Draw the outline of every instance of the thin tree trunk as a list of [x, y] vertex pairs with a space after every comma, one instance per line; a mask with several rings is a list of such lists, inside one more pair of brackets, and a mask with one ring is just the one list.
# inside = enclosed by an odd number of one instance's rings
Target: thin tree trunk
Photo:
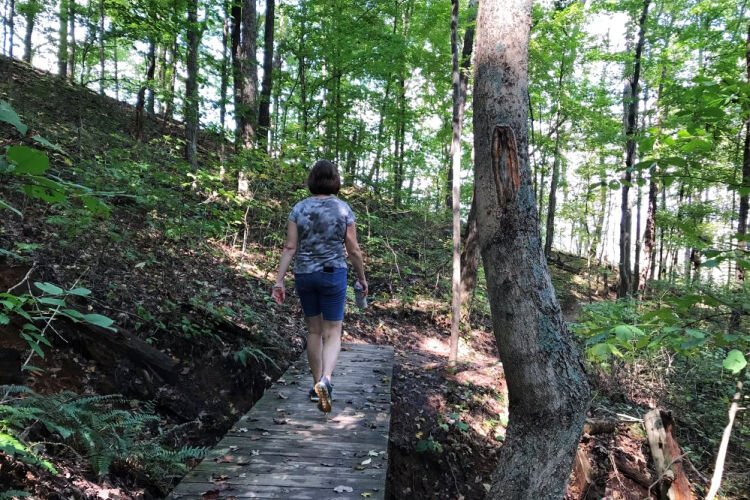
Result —
[[451, 156], [452, 160], [452, 227], [453, 237], [452, 260], [452, 290], [450, 343], [449, 362], [454, 365], [457, 361], [459, 336], [461, 304], [461, 275], [460, 258], [461, 254], [460, 207], [461, 138], [462, 118], [463, 105], [460, 84], [460, 77], [459, 58], [457, 42], [458, 37], [457, 32], [459, 5], [458, 0], [452, 0], [451, 29], [452, 70], [453, 96]]
[[69, 21], [69, 29], [70, 41], [68, 53], [68, 71], [69, 79], [72, 83], [75, 78], [76, 66], [75, 68], [77, 47], [76, 32], [76, 21], [77, 7], [76, 0], [68, 0], [69, 4], [69, 13], [68, 17]]
[[198, 92], [199, 52], [202, 29], [198, 20], [198, 0], [189, 0], [187, 6], [187, 19], [188, 23], [187, 32], [187, 74], [185, 94], [185, 119], [186, 141], [186, 158], [193, 170], [197, 170], [198, 162], [197, 146], [199, 126], [199, 108], [200, 104]]
[[146, 78], [144, 83], [141, 86], [138, 93], [135, 110], [135, 118], [134, 135], [137, 140], [141, 140], [143, 136], [145, 119], [144, 112], [146, 101], [146, 91], [149, 84], [153, 80], [155, 69], [155, 64], [154, 43], [150, 41], [149, 50], [146, 58], [147, 66]]
[[465, 305], [476, 287], [477, 279], [477, 272], [479, 265], [479, 260], [480, 256], [476, 217], [476, 198], [474, 194], [472, 198], [471, 206], [467, 221], [463, 239], [461, 258], [461, 297], [462, 305]]
[[228, 89], [229, 79], [229, 45], [230, 23], [230, 5], [225, 1], [224, 8], [224, 20], [222, 34], [222, 54], [220, 90], [220, 100], [219, 104], [220, 108], [220, 125], [223, 131], [226, 124], [226, 109]]
[[[747, 250], [748, 246], [746, 239], [748, 223], [748, 213], [750, 210], [750, 120], [747, 121], [743, 153], [743, 162], [741, 188], [739, 200], [738, 221], [738, 226], [737, 233], [739, 241], [738, 246], [740, 250]], [[749, 24], [746, 46], [746, 77], [750, 82], [750, 26]], [[737, 278], [740, 283], [744, 282], [745, 278], [745, 271], [743, 266], [737, 265]]]
[[15, 31], [15, 0], [10, 0], [8, 10], [9, 10], [7, 22], [8, 24], [8, 33], [9, 41], [8, 54], [10, 58], [14, 57]]
[[120, 99], [120, 87], [119, 72], [119, 68], [118, 59], [119, 61], [118, 50], [117, 37], [113, 37], [113, 60], [114, 72], [115, 94], [115, 99], [118, 100]]
[[68, 0], [60, 0], [59, 11], [58, 10], [59, 27], [58, 31], [59, 35], [59, 41], [57, 58], [58, 60], [58, 75], [63, 78], [67, 78], [68, 66], [68, 33], [69, 11], [69, 5]]
[[632, 172], [635, 161], [636, 145], [635, 137], [637, 125], [638, 103], [638, 90], [641, 68], [641, 55], [644, 47], [646, 22], [650, 0], [644, 0], [639, 22], [639, 35], [634, 56], [634, 71], [631, 79], [627, 82], [624, 94], [625, 105], [627, 110], [626, 119], [626, 147], [625, 170], [622, 177], [622, 193], [620, 239], [620, 252], [618, 297], [624, 297], [632, 294], [632, 284], [633, 278], [631, 266], [631, 241], [632, 211], [629, 196], [629, 191], [633, 180]]
[[[147, 94], [146, 105], [146, 110], [149, 116], [154, 116], [155, 108], [155, 95], [154, 91], [155, 83], [156, 53], [156, 44], [154, 40], [150, 41], [148, 56], [148, 62], [149, 72], [147, 73], [146, 90]], [[103, 86], [101, 91], [103, 94]], [[104, 68], [102, 65], [102, 72]]]
[[31, 64], [33, 52], [32, 43], [33, 30], [35, 26], [38, 6], [38, 0], [30, 0], [27, 8], [28, 10], [25, 16], [26, 20], [26, 28], [24, 40], [24, 50], [23, 61]]
[[[100, 69], [99, 90], [100, 94], [104, 95], [105, 73], [105, 45], [104, 41], [105, 29], [105, 11], [104, 0], [100, 0], [99, 5], [99, 57]], [[153, 89], [151, 89], [149, 111], [153, 115]]]
[[169, 120], [173, 119], [174, 109], [174, 101], [176, 85], [177, 71], [177, 64], [179, 56], [178, 49], [178, 41], [175, 35], [170, 48], [169, 65], [169, 85], [166, 94], [164, 106], [164, 119]]
[[589, 389], [579, 354], [566, 328], [547, 268], [542, 246], [528, 160], [528, 48], [532, 0], [481, 0], [477, 22], [475, 55], [474, 120], [477, 220], [494, 331], [508, 386], [510, 422], [488, 497], [494, 499], [544, 499], [561, 498], [571, 470], [589, 399]]
[[274, 12], [275, 0], [266, 0], [266, 8], [264, 36], [263, 77], [261, 87], [258, 120], [258, 126], [259, 134], [258, 138], [260, 150], [268, 153], [269, 134], [271, 121], [270, 116], [270, 111], [272, 87], [273, 62], [274, 48], [274, 32], [275, 16]]
[[558, 76], [558, 84], [557, 107], [555, 121], [556, 125], [555, 130], [555, 143], [553, 157], [553, 164], [547, 215], [546, 224], [545, 249], [545, 255], [549, 258], [551, 254], [554, 236], [554, 224], [557, 198], [556, 197], [559, 180], [560, 158], [561, 126], [562, 91], [563, 81], [565, 73], [565, 56], [564, 52], [561, 58]]

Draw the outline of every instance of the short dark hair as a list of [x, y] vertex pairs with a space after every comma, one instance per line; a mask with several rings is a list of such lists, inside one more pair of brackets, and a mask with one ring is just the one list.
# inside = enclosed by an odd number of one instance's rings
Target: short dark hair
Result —
[[307, 185], [310, 192], [315, 195], [335, 195], [339, 193], [341, 182], [337, 167], [331, 161], [325, 160], [318, 160], [314, 165], [308, 176]]

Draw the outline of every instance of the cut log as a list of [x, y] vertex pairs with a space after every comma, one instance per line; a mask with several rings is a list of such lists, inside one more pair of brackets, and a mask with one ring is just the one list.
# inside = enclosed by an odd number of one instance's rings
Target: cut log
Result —
[[589, 486], [592, 482], [592, 469], [585, 446], [586, 445], [579, 445], [576, 455], [574, 463], [572, 483], [571, 485], [578, 495], [578, 498], [584, 498]]
[[660, 490], [661, 498], [672, 500], [694, 500], [693, 494], [682, 464], [682, 452], [673, 435], [674, 421], [669, 413], [656, 409], [647, 413], [644, 418], [644, 424], [647, 434], [655, 469], [657, 474], [656, 482]]
[[619, 422], [618, 420], [604, 419], [587, 419], [584, 425], [584, 434], [592, 435], [613, 433], [616, 429]]
[[65, 331], [65, 336], [76, 349], [104, 366], [116, 366], [125, 358], [134, 365], [144, 368], [170, 384], [175, 384], [179, 376], [178, 362], [166, 354], [134, 335], [122, 329], [115, 332], [83, 323], [75, 323], [67, 319], [63, 319], [69, 326]]

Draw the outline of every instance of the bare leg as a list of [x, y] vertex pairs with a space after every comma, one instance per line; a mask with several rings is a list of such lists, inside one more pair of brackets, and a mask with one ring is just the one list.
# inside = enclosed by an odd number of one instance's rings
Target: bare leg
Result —
[[335, 367], [341, 346], [342, 321], [332, 321], [322, 320], [322, 376], [330, 378]]
[[307, 354], [313, 380], [313, 384], [317, 383], [320, 379], [322, 375], [322, 360], [323, 354], [322, 331], [323, 321], [321, 315], [310, 317], [306, 317], [305, 320], [308, 330], [307, 345]]

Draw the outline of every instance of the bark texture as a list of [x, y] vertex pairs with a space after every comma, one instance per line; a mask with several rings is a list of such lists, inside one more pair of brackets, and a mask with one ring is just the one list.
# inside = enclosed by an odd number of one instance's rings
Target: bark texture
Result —
[[258, 138], [261, 146], [261, 150], [266, 151], [269, 139], [270, 121], [270, 110], [272, 86], [274, 40], [275, 0], [266, 0], [266, 8], [264, 36], [263, 76], [261, 86], [258, 120], [258, 124], [259, 134]]
[[466, 304], [471, 296], [476, 286], [480, 255], [479, 248], [479, 241], [476, 218], [476, 197], [473, 196], [471, 206], [466, 225], [463, 241], [461, 256], [461, 297], [462, 305]]
[[186, 157], [192, 168], [196, 169], [198, 165], [197, 152], [197, 139], [199, 127], [199, 98], [198, 94], [199, 50], [201, 35], [201, 28], [198, 21], [198, 0], [190, 0], [188, 4], [188, 26], [187, 37], [188, 41], [187, 62], [187, 72], [185, 101]]
[[[737, 232], [740, 240], [739, 247], [742, 250], [747, 250], [747, 242], [743, 240], [747, 233], [748, 215], [750, 207], [750, 121], [748, 121], [746, 128], [746, 132], [744, 144], [743, 158], [742, 179], [741, 183], [742, 189], [739, 200], [738, 227]], [[747, 79], [750, 83], [750, 26], [749, 24], [746, 46], [746, 73]], [[737, 265], [737, 275], [738, 281], [743, 282], [745, 278], [745, 272], [744, 267]]]
[[622, 189], [619, 276], [618, 297], [624, 297], [632, 293], [633, 278], [631, 266], [632, 210], [629, 197], [629, 193], [633, 178], [632, 174], [635, 162], [638, 106], [638, 91], [641, 67], [641, 56], [645, 41], [645, 26], [651, 0], [644, 0], [639, 22], [639, 35], [634, 54], [634, 68], [632, 78], [626, 82], [624, 91], [625, 115], [625, 130], [627, 138], [625, 156], [625, 170], [621, 179]]
[[61, 0], [59, 6], [58, 17], [59, 23], [58, 32], [59, 36], [58, 55], [58, 75], [63, 78], [67, 78], [68, 66], [68, 31], [69, 7], [68, 0]]
[[531, 19], [531, 0], [483, 0], [480, 4], [476, 31], [475, 60], [474, 114], [477, 217], [481, 252], [487, 279], [494, 331], [508, 384], [510, 420], [505, 442], [501, 450], [489, 497], [499, 499], [544, 499], [561, 498], [570, 473], [589, 398], [589, 389], [580, 357], [565, 326], [544, 257], [528, 159], [528, 80], [527, 67], [529, 34]]
[[255, 146], [257, 118], [257, 71], [256, 48], [257, 23], [256, 16], [256, 0], [236, 0], [232, 8], [232, 44], [235, 109], [237, 125], [237, 144], [239, 149]]
[[459, 5], [458, 0], [452, 0], [451, 33], [453, 99], [452, 122], [451, 160], [452, 184], [452, 230], [453, 234], [452, 243], [452, 292], [450, 345], [449, 362], [455, 364], [457, 360], [458, 349], [461, 305], [461, 294], [460, 245], [461, 241], [460, 226], [460, 178], [461, 156], [461, 124], [463, 105], [460, 84], [459, 58], [457, 40]]

